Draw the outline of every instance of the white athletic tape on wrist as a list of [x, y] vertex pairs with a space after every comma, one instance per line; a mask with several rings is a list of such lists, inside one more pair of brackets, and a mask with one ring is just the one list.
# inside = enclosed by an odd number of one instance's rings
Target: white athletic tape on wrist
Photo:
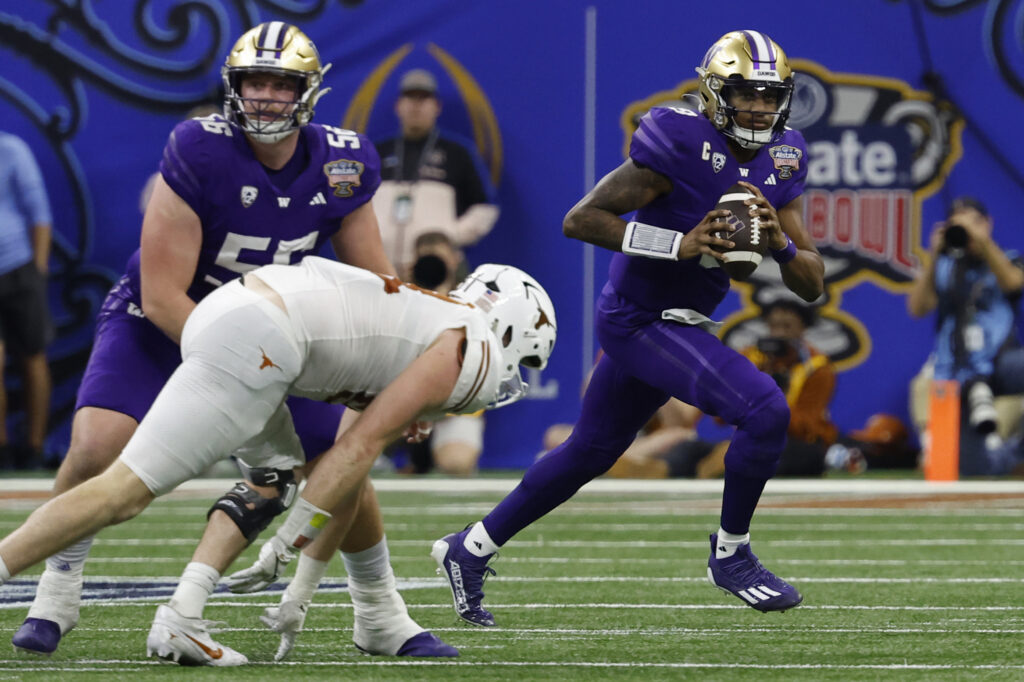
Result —
[[622, 243], [621, 250], [626, 255], [668, 260], [678, 260], [678, 251], [683, 235], [679, 232], [642, 223], [632, 221], [627, 224]]
[[316, 538], [331, 518], [330, 513], [315, 506], [300, 496], [293, 509], [277, 533], [278, 538], [291, 548], [300, 549]]

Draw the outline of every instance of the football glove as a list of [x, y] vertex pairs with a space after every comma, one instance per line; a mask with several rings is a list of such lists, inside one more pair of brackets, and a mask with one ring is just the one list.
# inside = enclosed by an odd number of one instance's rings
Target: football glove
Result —
[[230, 591], [237, 593], [249, 593], [263, 590], [278, 579], [286, 566], [295, 556], [294, 552], [281, 540], [275, 535], [261, 547], [257, 560], [251, 567], [234, 573], [226, 578], [226, 583]]
[[298, 634], [302, 631], [309, 603], [292, 599], [286, 591], [279, 606], [266, 608], [264, 614], [260, 616], [260, 621], [274, 632], [280, 634], [281, 638], [280, 644], [274, 658], [275, 661], [280, 661], [287, 657], [294, 646]]

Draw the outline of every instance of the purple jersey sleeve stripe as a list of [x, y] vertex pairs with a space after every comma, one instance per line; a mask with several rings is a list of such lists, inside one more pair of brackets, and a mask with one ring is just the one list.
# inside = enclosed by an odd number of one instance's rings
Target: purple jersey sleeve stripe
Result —
[[195, 198], [202, 194], [199, 180], [180, 153], [176, 133], [172, 132], [165, 149], [163, 161], [160, 166], [161, 173], [170, 187], [196, 211]]
[[651, 116], [645, 116], [641, 121], [640, 126], [637, 131], [638, 136], [642, 132], [646, 134], [641, 138], [650, 146], [656, 142], [661, 147], [667, 151], [671, 151], [674, 147], [673, 142], [653, 119]]
[[651, 155], [652, 159], [658, 158], [665, 159], [669, 158], [669, 151], [659, 144], [643, 130], [637, 130], [634, 134], [634, 143], [639, 142], [641, 148]]

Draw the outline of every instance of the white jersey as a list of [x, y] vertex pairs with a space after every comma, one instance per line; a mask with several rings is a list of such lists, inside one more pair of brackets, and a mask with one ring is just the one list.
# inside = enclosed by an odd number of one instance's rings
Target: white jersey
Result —
[[269, 265], [251, 272], [282, 297], [301, 358], [301, 370], [288, 393], [329, 402], [339, 402], [356, 409], [363, 409], [447, 329], [465, 329], [466, 341], [463, 363], [455, 389], [438, 414], [424, 416], [429, 419], [448, 413], [469, 413], [482, 409], [495, 400], [501, 380], [501, 349], [493, 334], [487, 329], [485, 316], [473, 306], [399, 282], [396, 278], [377, 274], [323, 258], [307, 257], [298, 266]]

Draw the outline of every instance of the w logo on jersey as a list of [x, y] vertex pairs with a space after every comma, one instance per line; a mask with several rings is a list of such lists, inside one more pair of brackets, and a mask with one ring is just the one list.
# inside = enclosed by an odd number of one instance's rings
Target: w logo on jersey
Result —
[[361, 185], [361, 175], [364, 170], [364, 164], [358, 161], [342, 159], [336, 161], [332, 161], [324, 165], [324, 172], [328, 179], [330, 186], [334, 188], [334, 195], [338, 197], [353, 197], [354, 188]]

